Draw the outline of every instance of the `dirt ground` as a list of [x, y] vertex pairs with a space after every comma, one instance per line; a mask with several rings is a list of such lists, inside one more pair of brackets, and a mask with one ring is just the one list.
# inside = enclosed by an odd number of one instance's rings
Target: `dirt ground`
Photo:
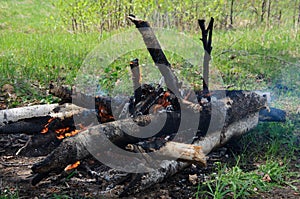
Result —
[[[107, 189], [109, 182], [105, 182], [96, 179], [87, 174], [86, 170], [83, 166], [79, 166], [75, 171], [72, 176], [62, 176], [54, 175], [35, 186], [30, 185], [31, 167], [35, 162], [39, 161], [44, 157], [29, 157], [15, 156], [14, 153], [18, 150], [19, 146], [16, 142], [14, 146], [10, 146], [6, 151], [2, 145], [0, 155], [0, 190], [2, 195], [9, 195], [14, 193], [18, 193], [18, 198], [99, 198], [115, 198], [115, 193], [118, 192], [118, 188], [111, 190]], [[219, 149], [211, 154], [206, 168], [201, 168], [200, 166], [192, 165], [164, 182], [156, 185], [142, 192], [127, 198], [138, 198], [149, 199], [156, 198], [160, 199], [179, 198], [196, 198], [195, 194], [197, 191], [197, 184], [193, 184], [189, 179], [189, 175], [197, 175], [197, 183], [205, 181], [209, 175], [215, 171], [213, 162], [217, 161], [228, 163], [234, 161], [232, 152], [239, 153], [239, 147], [228, 144], [224, 147]], [[281, 188], [275, 188], [271, 191], [254, 196], [251, 198], [300, 198], [300, 194], [290, 187], [286, 186]], [[3, 144], [5, 139], [13, 139], [9, 135], [0, 135], [0, 140]], [[99, 164], [94, 164], [93, 169], [101, 167]], [[299, 171], [299, 168], [291, 168], [295, 171]], [[295, 185], [300, 189], [300, 182]], [[205, 199], [208, 196], [198, 196]], [[124, 185], [119, 185], [120, 190]]]

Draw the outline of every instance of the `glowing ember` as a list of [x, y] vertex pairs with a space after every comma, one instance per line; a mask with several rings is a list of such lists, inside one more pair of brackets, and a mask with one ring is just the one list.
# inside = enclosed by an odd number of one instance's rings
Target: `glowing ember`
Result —
[[68, 171], [76, 168], [80, 165], [80, 161], [76, 161], [76, 162], [65, 167], [64, 171]]
[[98, 107], [98, 111], [100, 112], [98, 112], [101, 119], [102, 124], [103, 123], [114, 120], [114, 118], [108, 111], [106, 106], [101, 105]]
[[75, 135], [81, 131], [82, 130], [75, 130], [68, 133], [65, 133], [65, 137], [70, 137]]
[[66, 137], [70, 137], [75, 135], [81, 131], [82, 130], [77, 130], [77, 129], [70, 131], [70, 128], [69, 127], [65, 127], [67, 128], [58, 129], [54, 131], [58, 134], [57, 137], [58, 139], [62, 139]]
[[67, 128], [63, 128], [55, 130], [56, 133], [60, 134], [65, 133], [70, 130], [70, 127], [65, 127]]
[[50, 118], [47, 123], [42, 130], [41, 133], [47, 133], [49, 129], [48, 128], [49, 124], [56, 118]]
[[[80, 129], [75, 129], [71, 127], [66, 127], [62, 124], [58, 123], [60, 124], [59, 126], [61, 127], [56, 127], [59, 125], [53, 125], [50, 127], [55, 129], [54, 131], [56, 134], [57, 139], [61, 140], [67, 137], [69, 137], [73, 136], [77, 134], [84, 129], [86, 129], [86, 127], [84, 125], [80, 124], [78, 125]], [[49, 126], [51, 122], [55, 120], [55, 118], [50, 118], [47, 123], [42, 130], [41, 133], [47, 133], [49, 130]]]

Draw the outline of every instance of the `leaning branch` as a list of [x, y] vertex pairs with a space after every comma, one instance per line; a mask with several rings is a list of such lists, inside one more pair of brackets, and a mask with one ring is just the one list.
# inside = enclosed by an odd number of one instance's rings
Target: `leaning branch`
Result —
[[138, 29], [142, 36], [145, 44], [154, 62], [163, 76], [166, 83], [166, 86], [177, 96], [175, 97], [182, 98], [180, 93], [179, 90], [179, 85], [178, 80], [174, 73], [173, 73], [171, 69], [171, 65], [167, 59], [162, 49], [160, 44], [148, 22], [143, 20], [139, 19], [132, 15], [131, 14], [128, 18], [128, 19], [133, 22]]

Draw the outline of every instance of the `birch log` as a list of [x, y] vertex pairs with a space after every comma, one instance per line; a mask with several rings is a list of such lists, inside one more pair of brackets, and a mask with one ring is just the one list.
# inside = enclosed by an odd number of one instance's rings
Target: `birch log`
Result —
[[61, 105], [57, 104], [45, 104], [43, 105], [37, 105], [25, 107], [16, 108], [4, 110], [0, 110], [0, 126], [6, 125], [6, 124], [14, 122], [21, 120], [35, 118], [46, 116], [62, 118], [67, 117], [69, 117], [77, 113], [81, 113], [84, 109], [75, 105], [71, 104], [65, 104]]

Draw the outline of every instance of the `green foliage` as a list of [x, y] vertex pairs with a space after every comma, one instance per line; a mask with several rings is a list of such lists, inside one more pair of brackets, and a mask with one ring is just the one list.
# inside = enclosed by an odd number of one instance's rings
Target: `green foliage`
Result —
[[[1, 0], [1, 5], [4, 9], [0, 13], [0, 87], [7, 83], [21, 87], [18, 92], [21, 101], [33, 101], [38, 98], [46, 102], [52, 102], [56, 100], [36, 91], [45, 89], [50, 81], [60, 81], [65, 84], [74, 84], [79, 68], [89, 52], [109, 35], [113, 34], [105, 31], [127, 26], [129, 21], [124, 18], [130, 13], [136, 13], [139, 17], [149, 19], [154, 26], [172, 28], [193, 32], [194, 28], [199, 31], [195, 21], [199, 18], [216, 17], [216, 27], [224, 27], [225, 22], [221, 22], [223, 17], [228, 17], [230, 2], [226, 0], [204, 1], [147, 1], [129, 1], [125, 2], [80, 0], [63, 1], [57, 0], [47, 3], [36, 0], [6, 1]], [[283, 19], [289, 19], [293, 16], [285, 14], [282, 18], [283, 29], [276, 26], [265, 28], [264, 23], [254, 28], [243, 29], [244, 25], [239, 25], [239, 20], [248, 19], [254, 24], [256, 19], [252, 17], [253, 13], [248, 10], [254, 7], [260, 8], [258, 0], [242, 4], [235, 4], [235, 13], [234, 30], [218, 30], [214, 32], [213, 43], [213, 57], [211, 71], [216, 70], [222, 78], [224, 85], [234, 89], [266, 89], [273, 88], [275, 84], [279, 83], [290, 89], [286, 91], [277, 88], [278, 93], [286, 95], [289, 91], [292, 94], [299, 93], [299, 68], [297, 62], [299, 54], [300, 35], [289, 25], [284, 23]], [[109, 66], [103, 66], [105, 73], [101, 74], [100, 83], [107, 88], [111, 88], [118, 79], [129, 77], [127, 71], [122, 69], [126, 68], [128, 61], [134, 57], [139, 57], [142, 61], [148, 52], [134, 55], [128, 54], [117, 60]], [[201, 74], [196, 66], [187, 67], [186, 60], [178, 59], [171, 53], [167, 55], [174, 68], [193, 85], [197, 89], [201, 88]], [[77, 17], [78, 29], [72, 30], [72, 20], [71, 16]], [[282, 3], [280, 8], [291, 11], [291, 4]], [[199, 41], [200, 34], [194, 34], [195, 41]], [[59, 27], [63, 24], [66, 29], [71, 30], [67, 32]], [[99, 35], [99, 23], [103, 32]], [[152, 61], [147, 54], [148, 63]], [[87, 27], [82, 28], [81, 21]], [[280, 2], [274, 2], [273, 7]], [[210, 79], [213, 83], [214, 76]], [[69, 34], [75, 32], [79, 34]]]
[[66, 29], [76, 32], [85, 32], [95, 30], [102, 32], [121, 28], [129, 25], [125, 17], [129, 14], [135, 14], [139, 17], [151, 21], [152, 25], [158, 27], [173, 28], [177, 28], [181, 30], [198, 30], [196, 23], [197, 19], [202, 18], [207, 18], [213, 16], [216, 20], [216, 27], [222, 28], [243, 27], [255, 27], [258, 23], [270, 27], [276, 25], [288, 24], [298, 26], [297, 23], [297, 2], [292, 0], [288, 1], [272, 1], [258, 0], [252, 1], [244, 0], [240, 1], [228, 0], [214, 0], [210, 1], [200, 0], [169, 0], [165, 1], [161, 0], [154, 0], [146, 1], [137, 0], [133, 1], [103, 0], [73, 0], [69, 1], [57, 0], [54, 4], [60, 11], [60, 20]]

